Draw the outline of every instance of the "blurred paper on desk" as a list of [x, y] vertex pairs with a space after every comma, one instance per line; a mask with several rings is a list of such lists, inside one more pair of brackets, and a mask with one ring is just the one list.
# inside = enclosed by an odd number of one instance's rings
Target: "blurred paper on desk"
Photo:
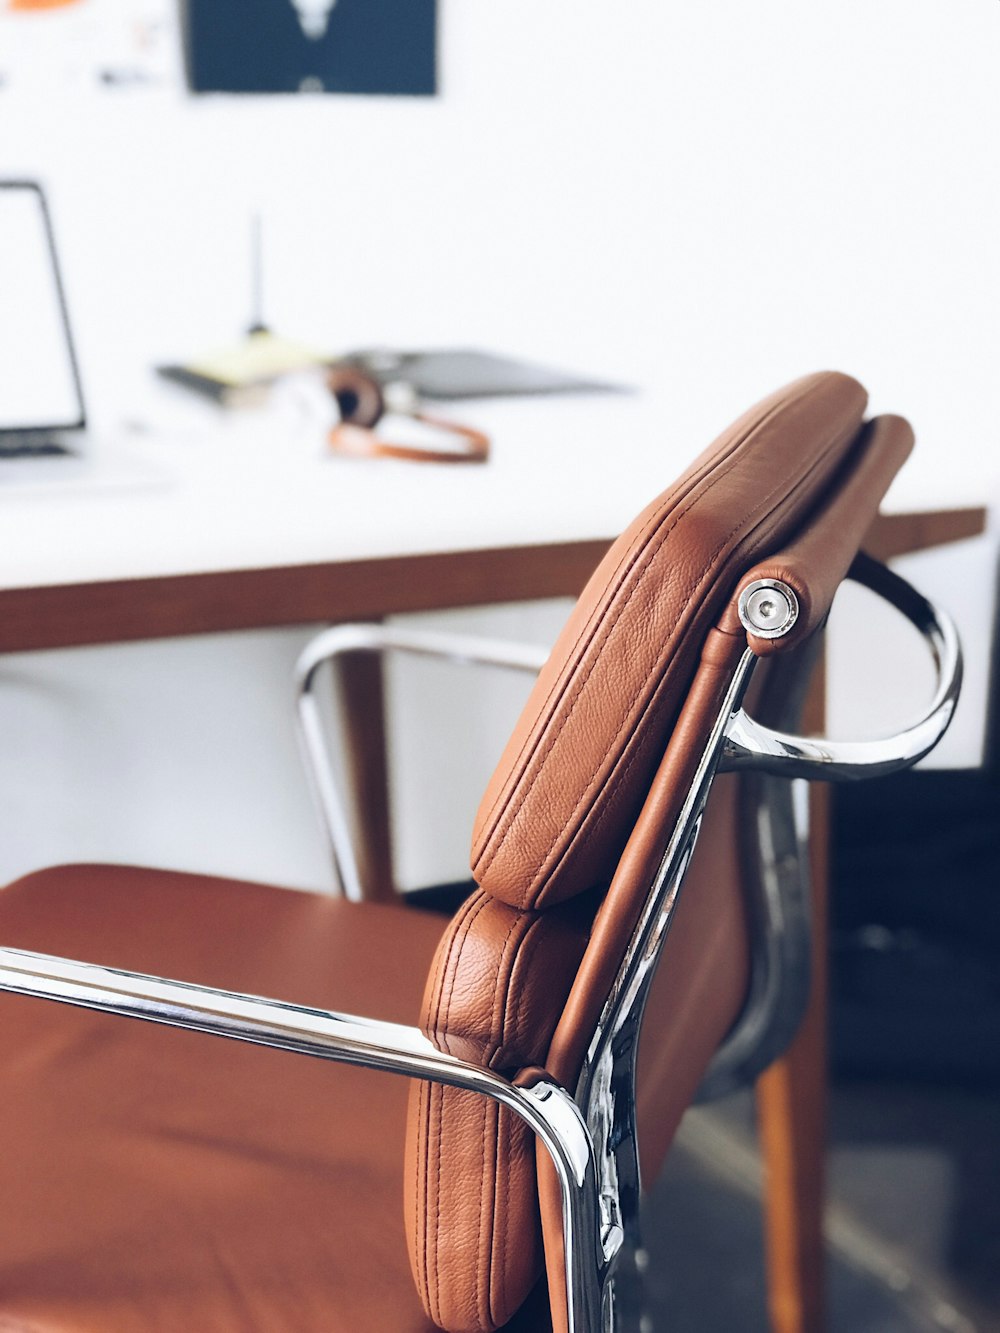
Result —
[[420, 398], [447, 400], [567, 393], [626, 392], [626, 387], [498, 354], [465, 348], [416, 351], [375, 349], [351, 352], [341, 358], [342, 363], [355, 366], [371, 375], [384, 385], [405, 384]]
[[160, 376], [206, 396], [225, 406], [255, 406], [263, 403], [271, 386], [281, 377], [330, 364], [333, 358], [311, 347], [277, 335], [261, 327], [236, 343], [185, 363], [157, 366], [157, 372]]

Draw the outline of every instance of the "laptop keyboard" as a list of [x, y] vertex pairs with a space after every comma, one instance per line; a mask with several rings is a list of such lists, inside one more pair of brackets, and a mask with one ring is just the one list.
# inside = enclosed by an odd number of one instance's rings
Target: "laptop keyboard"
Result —
[[41, 436], [33, 433], [12, 433], [0, 434], [0, 459], [13, 458], [39, 458], [65, 456], [70, 455], [72, 451], [54, 437]]

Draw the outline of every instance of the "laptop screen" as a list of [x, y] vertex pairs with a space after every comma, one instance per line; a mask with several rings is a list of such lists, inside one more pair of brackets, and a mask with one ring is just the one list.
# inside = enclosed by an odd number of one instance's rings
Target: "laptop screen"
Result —
[[40, 188], [31, 183], [0, 182], [0, 431], [71, 428], [83, 425], [84, 411], [46, 208]]

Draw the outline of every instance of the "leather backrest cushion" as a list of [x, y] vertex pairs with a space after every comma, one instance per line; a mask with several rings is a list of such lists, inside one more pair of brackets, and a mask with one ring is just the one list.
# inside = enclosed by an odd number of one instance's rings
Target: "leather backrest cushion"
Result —
[[824, 371], [799, 380], [763, 400], [724, 432], [678, 481], [648, 506], [611, 547], [584, 591], [537, 682], [485, 794], [475, 821], [471, 865], [476, 881], [493, 896], [521, 908], [542, 908], [608, 881], [660, 757], [697, 662], [702, 640], [746, 566], [795, 532], [815, 506], [861, 429], [867, 395], [855, 379]]
[[[824, 373], [795, 382], [743, 416], [627, 529], [598, 567], [549, 658], [481, 804], [474, 833], [472, 869], [481, 887], [455, 918], [440, 945], [426, 992], [423, 1026], [435, 1041], [454, 1054], [507, 1071], [545, 1061], [583, 955], [595, 900], [610, 879], [693, 677], [707, 636], [745, 569], [797, 531], [825, 494], [861, 429], [867, 395], [858, 383], [843, 375]], [[525, 1128], [484, 1098], [437, 1085], [413, 1085], [407, 1134], [406, 1223], [416, 1284], [431, 1319], [453, 1333], [482, 1333], [502, 1326], [524, 1300], [539, 1270], [541, 1257], [534, 1143]]]

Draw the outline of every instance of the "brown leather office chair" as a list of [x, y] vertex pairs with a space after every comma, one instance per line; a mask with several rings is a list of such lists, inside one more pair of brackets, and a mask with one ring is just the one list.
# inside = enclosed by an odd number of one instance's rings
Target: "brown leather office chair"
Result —
[[[751, 1072], [789, 1036], [788, 983], [781, 980], [795, 830], [760, 823], [781, 793], [757, 786], [750, 843], [736, 786], [741, 770], [765, 783], [795, 777], [853, 778], [906, 766], [932, 746], [946, 727], [957, 697], [961, 660], [951, 625], [896, 577], [856, 555], [860, 542], [913, 437], [899, 417], [863, 422], [867, 395], [853, 379], [827, 372], [800, 380], [753, 407], [633, 522], [599, 566], [544, 667], [483, 800], [475, 826], [471, 866], [479, 887], [450, 921], [402, 906], [358, 902], [339, 802], [322, 761], [317, 773], [350, 897], [330, 898], [192, 875], [114, 866], [67, 866], [35, 873], [0, 892], [0, 990], [0, 1111], [0, 1329], [113, 1333], [356, 1330], [596, 1329], [612, 1325], [615, 1267], [624, 1241], [635, 1239], [640, 1173], [652, 1179], [707, 1068], [716, 1083]], [[891, 741], [837, 744], [792, 736], [761, 720], [787, 715], [799, 692], [785, 666], [805, 654], [849, 568], [921, 628], [938, 662], [939, 687], [924, 719]], [[349, 648], [433, 647], [376, 630], [340, 629], [305, 656], [305, 733], [316, 730], [308, 685], [325, 656]], [[747, 875], [746, 848], [767, 843], [763, 871]], [[474, 659], [475, 645], [438, 645]]]

